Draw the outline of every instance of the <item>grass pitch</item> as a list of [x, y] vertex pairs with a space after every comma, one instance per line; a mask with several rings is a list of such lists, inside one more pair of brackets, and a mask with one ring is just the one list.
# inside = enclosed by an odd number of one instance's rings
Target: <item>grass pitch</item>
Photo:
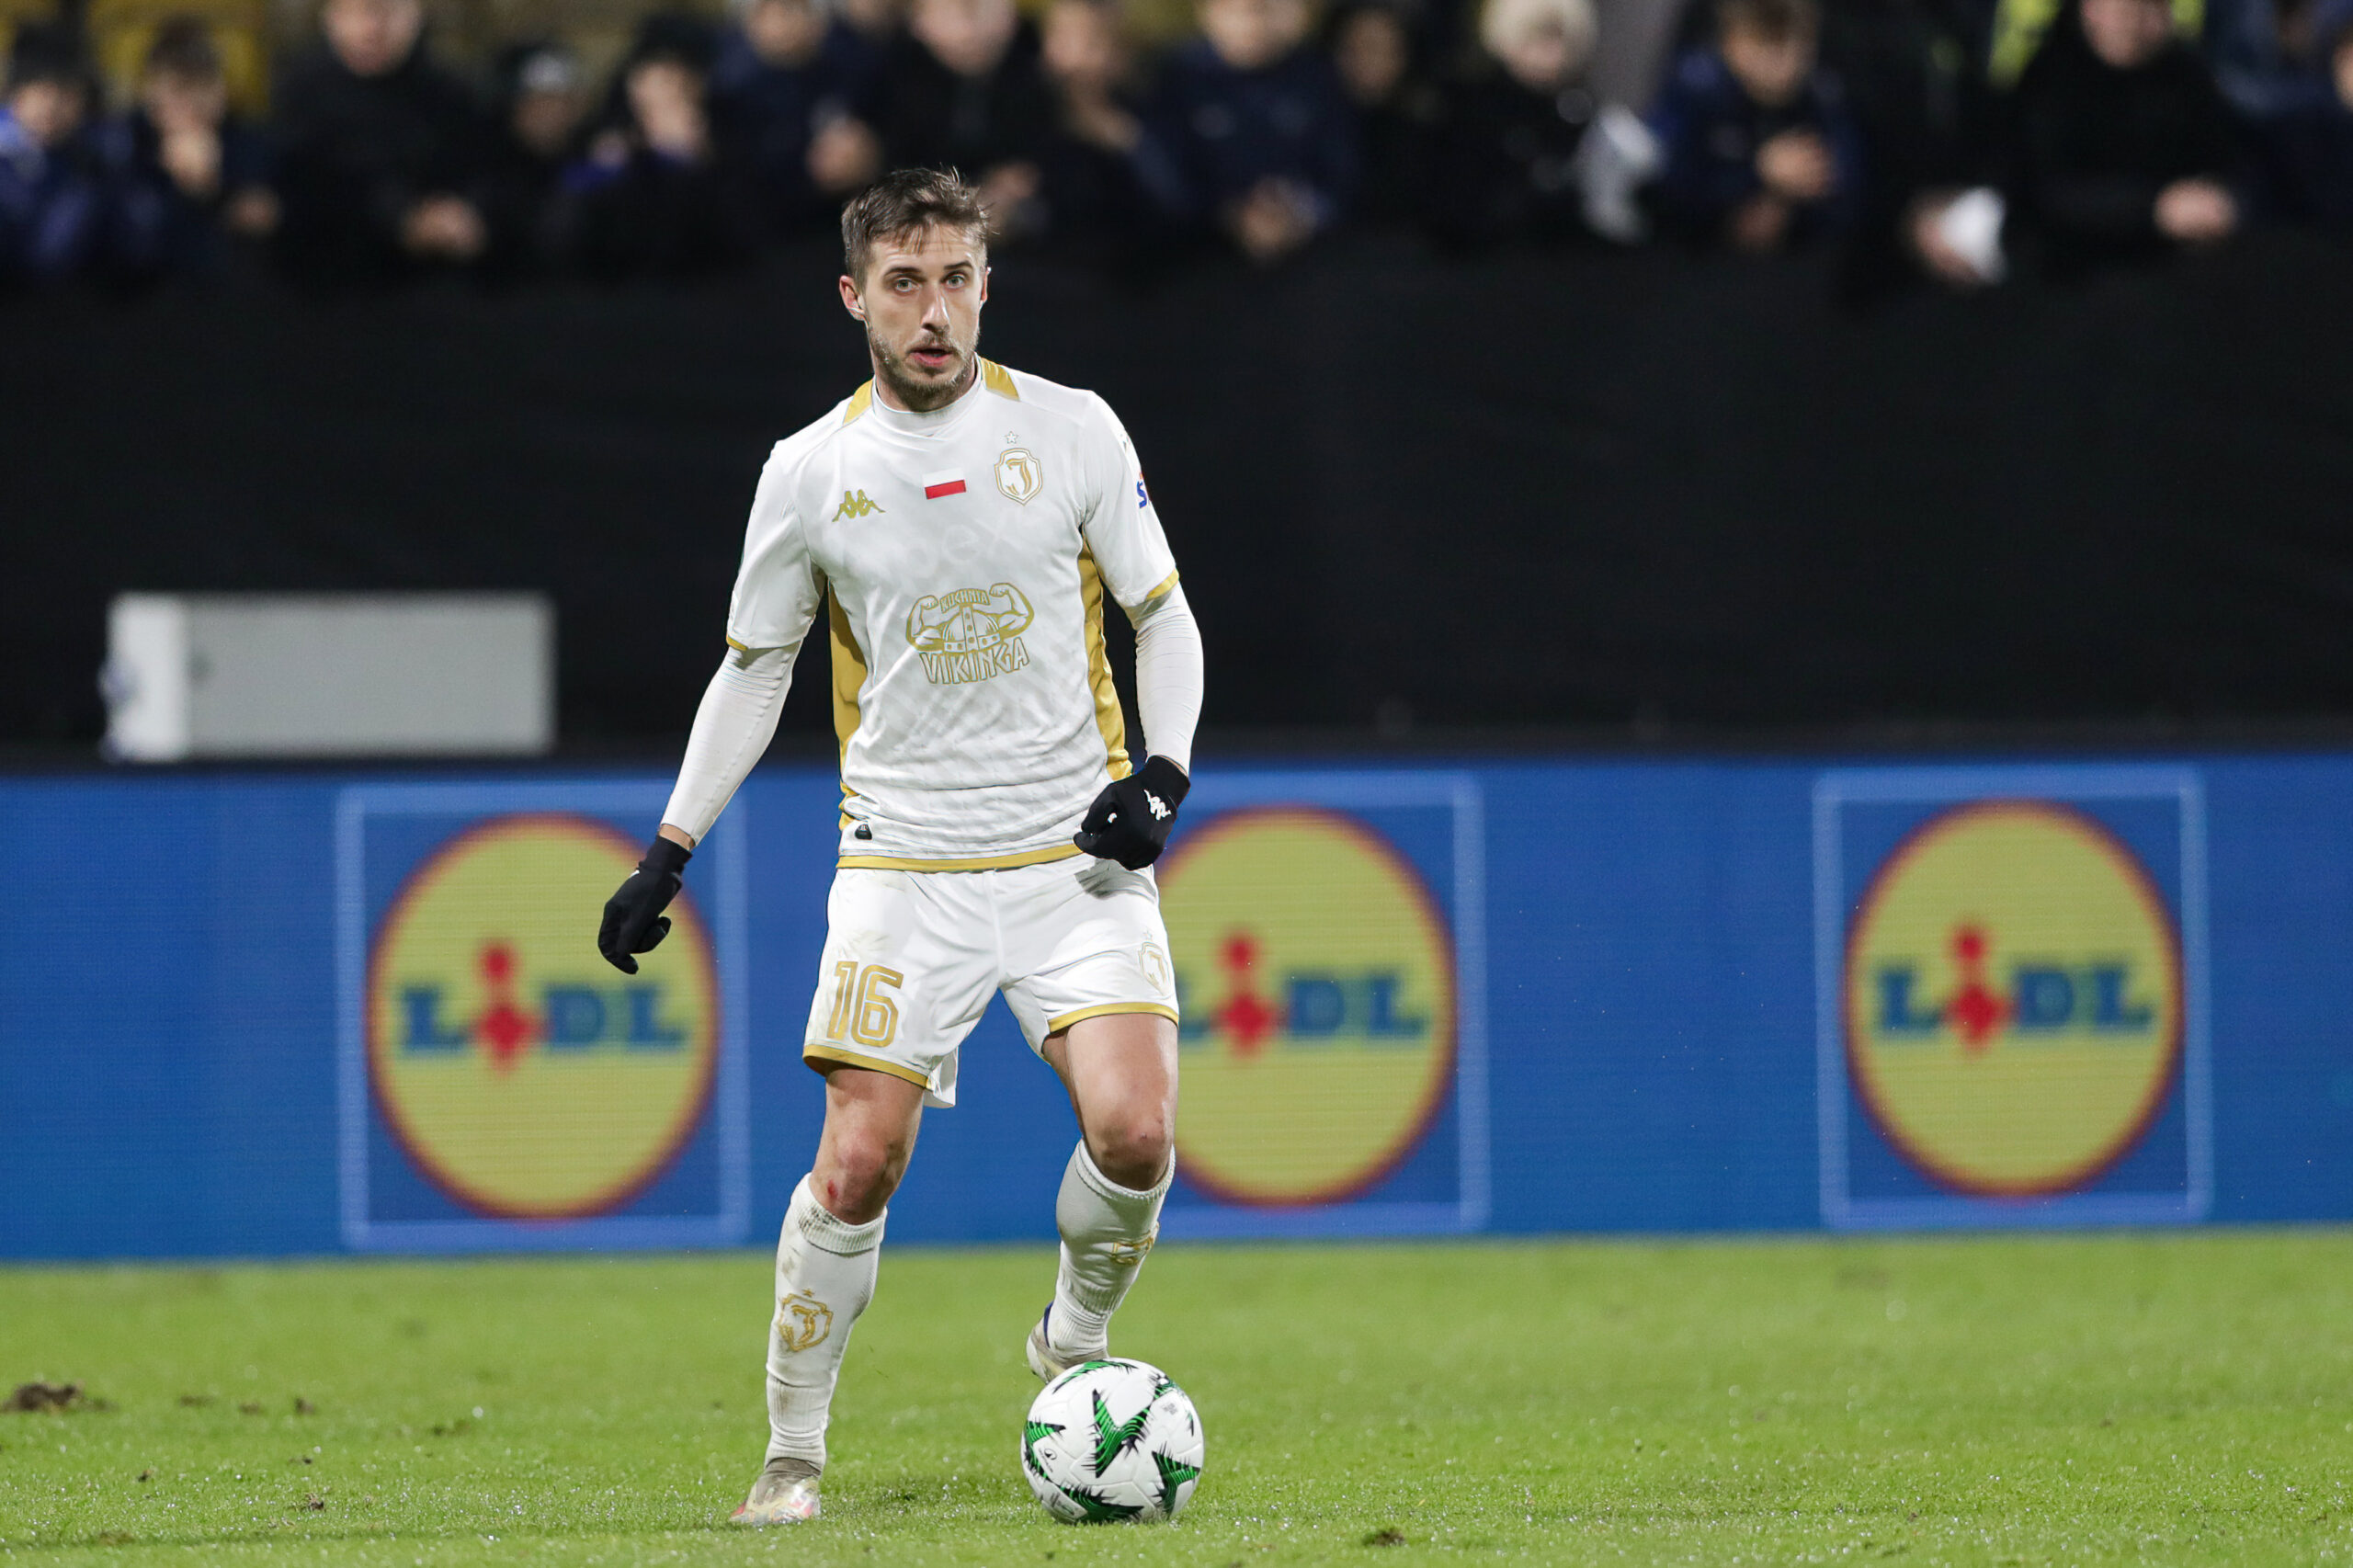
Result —
[[1261, 1565], [1519, 1560], [1549, 1562], [2325, 1563], [2353, 1559], [2353, 1234], [2246, 1233], [2035, 1239], [1163, 1249], [1117, 1327], [1116, 1348], [1164, 1364], [1199, 1401], [1209, 1437], [1207, 1473], [1188, 1514], [1173, 1527], [1060, 1527], [1036, 1508], [1016, 1467], [1020, 1418], [1033, 1392], [1018, 1346], [1051, 1282], [1045, 1249], [887, 1253], [879, 1301], [858, 1328], [838, 1403], [824, 1521], [750, 1533], [722, 1522], [755, 1472], [765, 1434], [758, 1380], [770, 1265], [754, 1255], [653, 1259], [0, 1271], [0, 1394], [21, 1380], [78, 1381], [95, 1403], [63, 1413], [0, 1415], [0, 1558], [71, 1563], [172, 1557], [398, 1565], [518, 1562]]

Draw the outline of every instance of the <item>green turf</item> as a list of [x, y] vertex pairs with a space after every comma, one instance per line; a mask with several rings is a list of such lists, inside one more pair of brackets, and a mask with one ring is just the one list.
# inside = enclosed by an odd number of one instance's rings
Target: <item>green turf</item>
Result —
[[1208, 1471], [1188, 1516], [1173, 1527], [1059, 1527], [1037, 1510], [1016, 1467], [1021, 1416], [1033, 1390], [1017, 1348], [1049, 1279], [1044, 1249], [892, 1252], [839, 1397], [824, 1520], [788, 1530], [733, 1532], [722, 1521], [754, 1471], [765, 1432], [757, 1391], [768, 1268], [761, 1256], [243, 1267], [0, 1270], [0, 1392], [21, 1379], [79, 1380], [101, 1404], [66, 1415], [0, 1415], [0, 1557], [74, 1562], [174, 1556], [391, 1564], [524, 1562], [1245, 1565], [1511, 1559], [1549, 1562], [2337, 1563], [2353, 1558], [2353, 1234], [2310, 1233], [1936, 1241], [1481, 1244], [1309, 1249], [1164, 1247], [1119, 1324], [1118, 1349], [1162, 1363], [1196, 1396], [1208, 1430]]

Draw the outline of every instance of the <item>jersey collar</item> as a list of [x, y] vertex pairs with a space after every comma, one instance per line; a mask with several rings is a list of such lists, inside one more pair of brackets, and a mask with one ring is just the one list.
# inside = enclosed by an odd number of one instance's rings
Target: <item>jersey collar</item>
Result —
[[976, 372], [966, 391], [950, 403], [932, 411], [919, 412], [896, 409], [885, 403], [878, 384], [870, 412], [891, 429], [916, 436], [938, 436], [959, 421], [976, 399], [983, 388], [984, 377]]

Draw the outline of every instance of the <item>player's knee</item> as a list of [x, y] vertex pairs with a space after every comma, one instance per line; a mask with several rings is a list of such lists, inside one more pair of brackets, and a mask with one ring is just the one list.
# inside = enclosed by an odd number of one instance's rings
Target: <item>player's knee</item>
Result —
[[1089, 1152], [1105, 1176], [1122, 1187], [1139, 1190], [1154, 1187], [1166, 1169], [1173, 1148], [1173, 1119], [1157, 1107], [1108, 1118], [1089, 1134]]
[[905, 1151], [887, 1137], [868, 1131], [855, 1131], [835, 1137], [825, 1151], [816, 1183], [818, 1198], [834, 1215], [854, 1223], [863, 1223], [882, 1212], [907, 1164]]

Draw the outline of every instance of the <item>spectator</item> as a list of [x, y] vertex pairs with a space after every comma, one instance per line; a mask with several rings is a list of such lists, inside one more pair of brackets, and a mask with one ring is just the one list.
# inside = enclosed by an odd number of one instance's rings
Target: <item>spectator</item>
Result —
[[1045, 232], [1060, 247], [1101, 260], [1142, 237], [1150, 222], [1135, 166], [1144, 133], [1127, 90], [1133, 65], [1115, 0], [1053, 0], [1043, 18], [1040, 58], [1057, 115], [1041, 155], [1040, 213]]
[[827, 226], [843, 199], [875, 178], [881, 169], [881, 144], [870, 123], [881, 52], [849, 25], [830, 16], [819, 0], [740, 0], [737, 25], [725, 36], [711, 74], [711, 105], [722, 144], [761, 185], [773, 223], [788, 232]]
[[709, 110], [705, 70], [708, 59], [690, 29], [656, 17], [621, 69], [615, 124], [597, 135], [586, 156], [566, 176], [571, 255], [584, 272], [601, 280], [693, 278], [722, 270], [748, 259], [756, 245], [756, 227], [747, 194], [716, 152]]
[[276, 230], [280, 214], [261, 133], [230, 115], [222, 57], [205, 22], [184, 15], [160, 24], [144, 59], [136, 107], [104, 129], [102, 147], [113, 186], [112, 264], [134, 279], [220, 274], [229, 264], [232, 239], [264, 240]]
[[1595, 99], [1581, 85], [1595, 45], [1596, 25], [1591, 0], [1488, 0], [1480, 18], [1478, 52], [1451, 83], [1431, 199], [1432, 214], [1442, 234], [1459, 243], [1557, 239], [1582, 232], [1584, 200], [1578, 179], [1578, 153], [1597, 110]]
[[1008, 0], [914, 0], [906, 35], [894, 45], [885, 68], [882, 130], [891, 165], [955, 166], [973, 179], [1001, 236], [1017, 240], [1039, 228], [1042, 172], [1040, 162], [1056, 120], [1056, 108], [1041, 68], [1037, 35]]
[[2009, 191], [2010, 229], [2039, 241], [2048, 266], [2063, 274], [2222, 241], [2239, 225], [2239, 202], [2230, 187], [2237, 155], [2227, 112], [2209, 72], [2188, 46], [2176, 38], [2165, 0], [2071, 0], [2019, 82]]
[[320, 284], [381, 282], [432, 267], [470, 264], [482, 254], [489, 238], [481, 211], [470, 193], [479, 172], [479, 119], [467, 89], [429, 62], [422, 39], [424, 17], [419, 0], [327, 0], [322, 14], [325, 48], [292, 71], [279, 92], [281, 255], [295, 274]]
[[840, 19], [865, 42], [878, 51], [887, 51], [902, 35], [905, 27], [906, 0], [835, 0]]
[[1851, 218], [1859, 187], [1861, 161], [1859, 141], [1838, 82], [1816, 63], [1819, 16], [1812, 0], [1718, 0], [1716, 47], [1687, 53], [1676, 64], [1652, 116], [1665, 163], [1654, 196], [1662, 224], [1688, 240], [1756, 253], [1802, 247], [1844, 230]]
[[1918, 256], [1923, 221], [1940, 222], [1961, 192], [1987, 184], [1994, 176], [1994, 100], [1983, 67], [1990, 44], [1991, 8], [1976, 0], [1825, 0], [1823, 55], [1846, 88], [1859, 140], [1868, 152], [1856, 202], [1856, 225], [1848, 282], [1858, 293], [1873, 293], [1908, 278]]
[[558, 264], [557, 217], [564, 171], [575, 156], [587, 100], [580, 62], [568, 48], [555, 42], [522, 42], [503, 51], [494, 70], [494, 122], [488, 136], [479, 189], [487, 238], [483, 267], [488, 279], [506, 284], [547, 275]]
[[1353, 110], [1327, 58], [1304, 45], [1308, 24], [1304, 0], [1199, 0], [1202, 38], [1177, 50], [1166, 63], [1154, 108], [1155, 135], [1171, 160], [1156, 182], [1160, 199], [1181, 222], [1216, 225], [1254, 262], [1271, 263], [1301, 249], [1346, 213], [1356, 193], [1360, 164]]
[[63, 29], [27, 26], [18, 31], [11, 55], [5, 107], [0, 105], [0, 286], [61, 283], [82, 274], [91, 264], [101, 238], [105, 214], [101, 183], [83, 130], [93, 87], [78, 50]]
[[2266, 130], [2273, 201], [2285, 217], [2341, 235], [2353, 235], [2353, 0], [2338, 0], [2325, 6], [2314, 19], [2313, 51], [2322, 63], [2311, 98], [2274, 116]]
[[2219, 89], [2241, 116], [2258, 124], [2322, 106], [2329, 97], [2325, 14], [2336, 9], [2320, 0], [2212, 0], [2203, 30], [2204, 51], [2214, 71]]
[[1357, 112], [1361, 164], [1355, 216], [1375, 226], [1402, 227], [1418, 220], [1427, 182], [1426, 163], [1437, 108], [1433, 95], [1418, 74], [1414, 33], [1396, 0], [1347, 0], [1332, 12], [1325, 29], [1326, 45], [1343, 91]]

